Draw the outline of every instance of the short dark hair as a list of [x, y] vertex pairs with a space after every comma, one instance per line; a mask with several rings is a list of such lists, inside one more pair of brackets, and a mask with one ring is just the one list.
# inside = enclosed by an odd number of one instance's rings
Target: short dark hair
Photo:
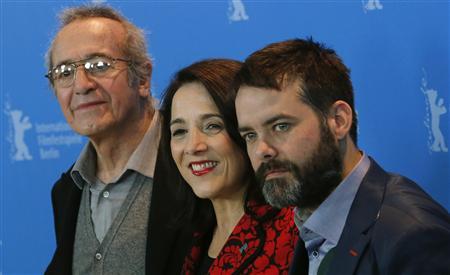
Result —
[[321, 117], [325, 117], [333, 103], [340, 99], [350, 105], [353, 113], [353, 119], [350, 131], [350, 136], [355, 144], [357, 144], [357, 116], [354, 107], [354, 98], [353, 89], [350, 77], [350, 70], [345, 66], [340, 58], [335, 51], [320, 43], [316, 42], [311, 38], [306, 39], [293, 39], [271, 44], [251, 54], [245, 61], [239, 73], [237, 74], [234, 85], [236, 90], [241, 86], [246, 86], [281, 90], [285, 85], [290, 84], [296, 81], [300, 81], [299, 94], [301, 100], [313, 108], [316, 113]]
[[239, 148], [246, 162], [246, 166], [249, 184], [246, 197], [250, 196], [258, 202], [265, 202], [257, 186], [253, 170], [252, 170], [250, 161], [246, 153], [246, 146], [244, 141], [239, 134], [237, 120], [235, 112], [235, 93], [232, 87], [234, 77], [241, 67], [242, 63], [234, 60], [224, 59], [208, 59], [193, 64], [177, 72], [172, 79], [163, 96], [161, 107], [161, 113], [163, 118], [161, 138], [159, 150], [159, 156], [164, 164], [163, 166], [167, 171], [164, 181], [174, 186], [175, 193], [179, 200], [184, 202], [184, 213], [180, 213], [175, 219], [178, 224], [188, 221], [192, 222], [197, 225], [210, 225], [215, 218], [212, 206], [209, 200], [198, 198], [193, 192], [186, 181], [182, 177], [170, 153], [170, 142], [171, 136], [170, 127], [172, 102], [175, 95], [179, 88], [186, 84], [193, 83], [198, 83], [204, 86], [214, 102], [223, 118], [226, 130], [231, 139]]

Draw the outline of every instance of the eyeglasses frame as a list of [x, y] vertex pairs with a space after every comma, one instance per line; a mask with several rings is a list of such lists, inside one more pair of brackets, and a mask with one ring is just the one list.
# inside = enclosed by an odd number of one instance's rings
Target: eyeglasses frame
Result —
[[[91, 60], [95, 58], [102, 57], [111, 60], [111, 67], [108, 69], [114, 68], [113, 65], [119, 61], [124, 62], [126, 62], [129, 67], [132, 63], [132, 61], [127, 59], [121, 58], [115, 58], [105, 55], [96, 55], [83, 59], [64, 64], [60, 64], [56, 66], [55, 66], [44, 75], [51, 83], [53, 86], [54, 84], [54, 80], [52, 76], [55, 69], [61, 65], [74, 66], [75, 70], [74, 71], [74, 76], [72, 81], [71, 84], [63, 88], [71, 87], [76, 79], [76, 75], [78, 67], [83, 66], [87, 63], [88, 63], [88, 60]], [[86, 72], [89, 73], [89, 71]]]

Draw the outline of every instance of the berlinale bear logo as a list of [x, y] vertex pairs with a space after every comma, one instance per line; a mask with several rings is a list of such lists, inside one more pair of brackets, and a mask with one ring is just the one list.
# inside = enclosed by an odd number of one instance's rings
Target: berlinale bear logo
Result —
[[438, 91], [427, 86], [426, 72], [423, 69], [424, 75], [422, 81], [421, 89], [425, 97], [426, 108], [427, 112], [426, 117], [424, 123], [427, 129], [428, 129], [429, 139], [428, 143], [430, 151], [437, 152], [448, 152], [448, 149], [445, 143], [445, 139], [440, 127], [440, 119], [443, 114], [447, 113], [447, 109], [444, 105], [444, 99], [438, 97]]
[[381, 10], [383, 9], [383, 5], [381, 4], [379, 0], [370, 0], [366, 1], [362, 1], [363, 8], [364, 12], [377, 10]]
[[229, 3], [229, 8], [228, 17], [230, 21], [244, 21], [249, 19], [249, 17], [246, 13], [245, 7], [242, 1], [240, 0], [230, 0]]
[[4, 111], [10, 118], [10, 125], [12, 126], [12, 130], [8, 139], [12, 146], [12, 160], [16, 161], [33, 160], [28, 148], [25, 142], [25, 132], [33, 127], [30, 121], [28, 116], [23, 116], [23, 111], [16, 109], [11, 109], [8, 103]]

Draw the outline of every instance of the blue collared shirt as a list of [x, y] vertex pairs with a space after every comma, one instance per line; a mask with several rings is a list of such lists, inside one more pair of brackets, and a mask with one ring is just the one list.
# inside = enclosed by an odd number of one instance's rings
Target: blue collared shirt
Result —
[[329, 250], [336, 246], [342, 233], [349, 212], [359, 187], [370, 166], [370, 160], [364, 152], [363, 155], [358, 163], [354, 168], [347, 176], [325, 200], [316, 210], [311, 213], [302, 213], [302, 210], [297, 208], [295, 212], [295, 221], [300, 233], [300, 237], [304, 240], [306, 249], [309, 257], [309, 275], [313, 275], [317, 274], [321, 262]]

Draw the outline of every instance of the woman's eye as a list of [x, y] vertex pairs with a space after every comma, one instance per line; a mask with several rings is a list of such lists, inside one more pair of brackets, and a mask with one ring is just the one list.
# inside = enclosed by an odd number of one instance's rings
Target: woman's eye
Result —
[[213, 123], [209, 123], [211, 124], [206, 125], [205, 130], [210, 133], [216, 133], [220, 132], [223, 128], [223, 126], [219, 124]]
[[173, 130], [172, 133], [172, 137], [177, 137], [182, 135], [186, 133], [187, 131], [184, 129], [175, 129], [177, 130]]

